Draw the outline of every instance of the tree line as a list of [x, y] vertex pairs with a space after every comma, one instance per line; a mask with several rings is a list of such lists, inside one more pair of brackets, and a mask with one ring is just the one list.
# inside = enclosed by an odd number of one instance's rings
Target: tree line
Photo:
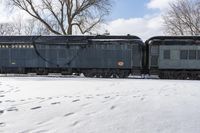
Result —
[[198, 0], [177, 0], [176, 2], [170, 3], [170, 7], [168, 11], [163, 15], [164, 23], [165, 33], [169, 35], [200, 35], [200, 1]]

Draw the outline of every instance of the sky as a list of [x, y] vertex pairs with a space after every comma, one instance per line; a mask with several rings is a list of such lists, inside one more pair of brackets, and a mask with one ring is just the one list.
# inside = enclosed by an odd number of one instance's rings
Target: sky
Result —
[[[178, 0], [112, 0], [113, 2], [111, 14], [106, 18], [106, 24], [99, 30], [103, 32], [107, 30], [110, 34], [117, 35], [128, 35], [126, 34], [136, 35], [140, 37], [144, 40], [149, 38], [150, 37], [158, 35], [163, 35], [164, 31], [163, 25], [162, 14], [164, 14], [165, 13], [167, 8], [168, 8], [169, 2], [176, 1]], [[0, 0], [0, 22], [4, 22], [10, 20], [11, 18], [6, 11], [6, 9], [3, 5], [3, 0]]]
[[145, 15], [146, 14], [150, 13], [154, 13], [155, 10], [148, 10], [147, 8], [147, 4], [149, 0], [115, 0], [113, 5], [113, 9], [110, 16], [109, 16], [111, 20], [117, 19], [120, 18], [124, 18], [126, 19], [134, 17], [140, 17]]
[[108, 19], [107, 27], [106, 28], [111, 34], [124, 35], [128, 34], [140, 36], [144, 41], [145, 40], [153, 36], [162, 35], [164, 35], [164, 31], [162, 15], [166, 12], [169, 7], [169, 3], [178, 0], [115, 0], [115, 4], [113, 6], [113, 10], [111, 14]]

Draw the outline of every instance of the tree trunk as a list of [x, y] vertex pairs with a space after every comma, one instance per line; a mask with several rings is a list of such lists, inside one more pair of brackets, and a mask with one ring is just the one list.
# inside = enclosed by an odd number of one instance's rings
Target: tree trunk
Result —
[[69, 35], [72, 35], [72, 24], [69, 24], [67, 31], [68, 36]]

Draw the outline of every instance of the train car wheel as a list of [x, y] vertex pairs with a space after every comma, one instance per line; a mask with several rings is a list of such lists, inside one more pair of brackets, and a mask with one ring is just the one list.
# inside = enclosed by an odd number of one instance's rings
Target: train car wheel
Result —
[[102, 74], [98, 73], [94, 75], [97, 77], [95, 78], [100, 78], [102, 76], [100, 75]]
[[39, 75], [48, 75], [48, 70], [44, 69], [38, 69], [37, 71], [36, 69], [36, 74]]

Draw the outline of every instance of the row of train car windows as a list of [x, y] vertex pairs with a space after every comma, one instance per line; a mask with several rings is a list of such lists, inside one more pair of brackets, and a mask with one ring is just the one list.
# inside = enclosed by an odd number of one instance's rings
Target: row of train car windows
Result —
[[34, 48], [34, 46], [32, 45], [10, 45], [0, 44], [0, 48]]
[[[189, 60], [187, 59], [192, 60], [200, 60], [200, 50], [180, 50], [180, 60]], [[170, 50], [164, 50], [164, 56], [163, 54], [164, 59], [169, 59], [167, 60], [171, 59], [170, 54]]]
[[196, 60], [196, 59], [200, 60], [200, 50], [181, 50], [180, 53], [180, 58], [181, 60], [185, 60], [189, 59], [192, 60]]

